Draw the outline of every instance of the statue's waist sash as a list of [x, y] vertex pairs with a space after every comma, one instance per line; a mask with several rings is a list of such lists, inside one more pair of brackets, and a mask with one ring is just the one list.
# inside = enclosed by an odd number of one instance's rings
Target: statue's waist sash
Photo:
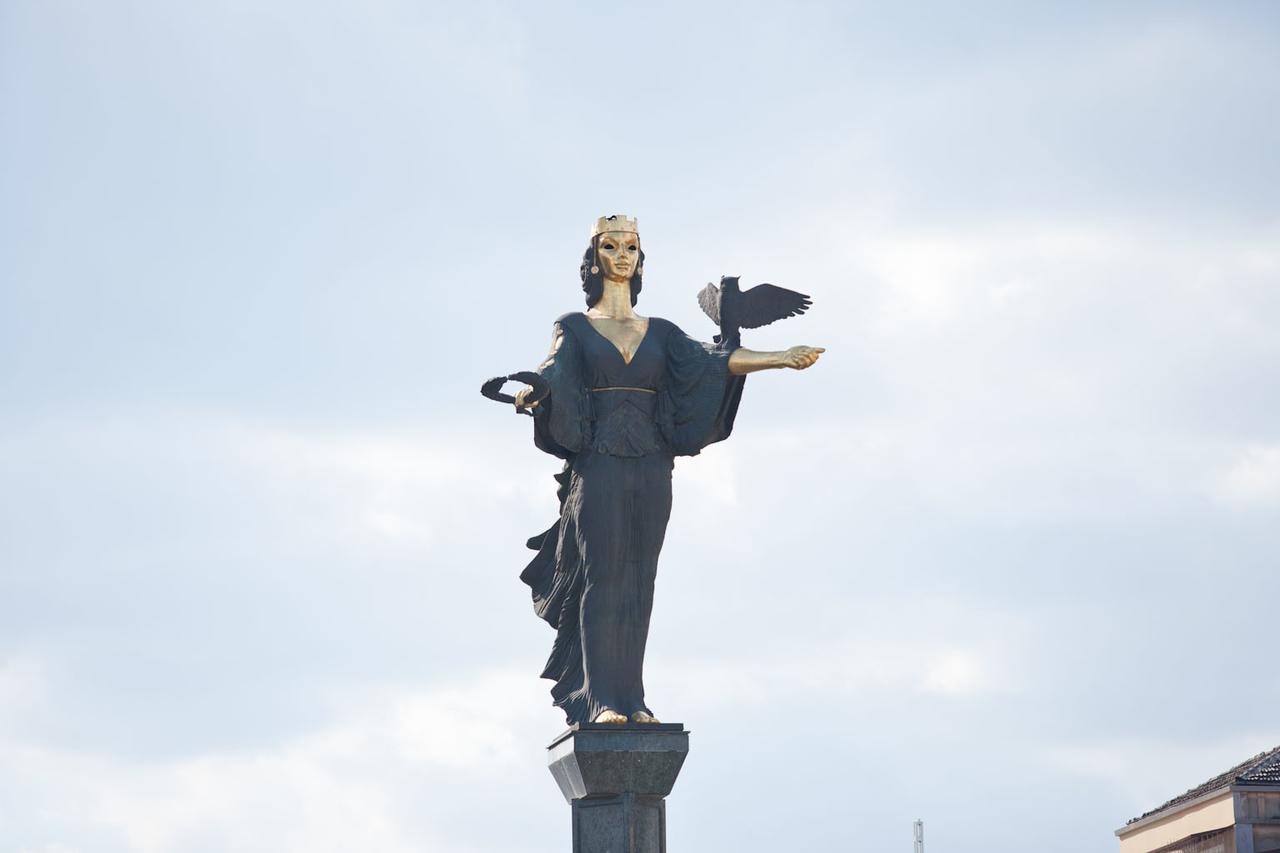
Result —
[[591, 444], [596, 451], [618, 456], [638, 456], [661, 451], [665, 445], [657, 421], [661, 396], [655, 389], [617, 386], [603, 386], [591, 389], [591, 403], [594, 436]]

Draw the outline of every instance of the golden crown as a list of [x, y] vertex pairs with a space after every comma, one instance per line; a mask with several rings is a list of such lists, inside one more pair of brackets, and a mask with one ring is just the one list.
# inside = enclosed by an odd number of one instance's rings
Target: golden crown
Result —
[[624, 232], [638, 234], [638, 220], [629, 218], [624, 215], [618, 214], [600, 217], [592, 227], [591, 235], [593, 239], [600, 234], [608, 232]]

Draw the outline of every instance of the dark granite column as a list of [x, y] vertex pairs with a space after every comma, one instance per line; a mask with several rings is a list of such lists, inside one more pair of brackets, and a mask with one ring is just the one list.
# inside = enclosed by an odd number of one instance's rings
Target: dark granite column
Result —
[[665, 796], [670, 793], [688, 751], [688, 733], [681, 724], [620, 725], [577, 724], [557, 738], [548, 748], [549, 767], [572, 811], [573, 853], [666, 853]]

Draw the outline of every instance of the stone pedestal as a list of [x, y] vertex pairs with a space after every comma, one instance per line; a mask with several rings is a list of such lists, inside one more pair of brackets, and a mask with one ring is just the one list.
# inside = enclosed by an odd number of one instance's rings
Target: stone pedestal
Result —
[[688, 751], [688, 733], [681, 724], [621, 725], [577, 724], [560, 736], [548, 747], [549, 768], [572, 810], [573, 853], [666, 853], [665, 798], [671, 791]]

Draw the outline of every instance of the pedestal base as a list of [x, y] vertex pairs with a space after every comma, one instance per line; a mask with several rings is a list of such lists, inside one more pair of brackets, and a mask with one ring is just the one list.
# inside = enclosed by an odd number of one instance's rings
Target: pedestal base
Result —
[[618, 725], [579, 724], [566, 731], [548, 747], [549, 767], [572, 811], [573, 853], [666, 853], [665, 795], [669, 795], [688, 752], [688, 733], [681, 724]]

